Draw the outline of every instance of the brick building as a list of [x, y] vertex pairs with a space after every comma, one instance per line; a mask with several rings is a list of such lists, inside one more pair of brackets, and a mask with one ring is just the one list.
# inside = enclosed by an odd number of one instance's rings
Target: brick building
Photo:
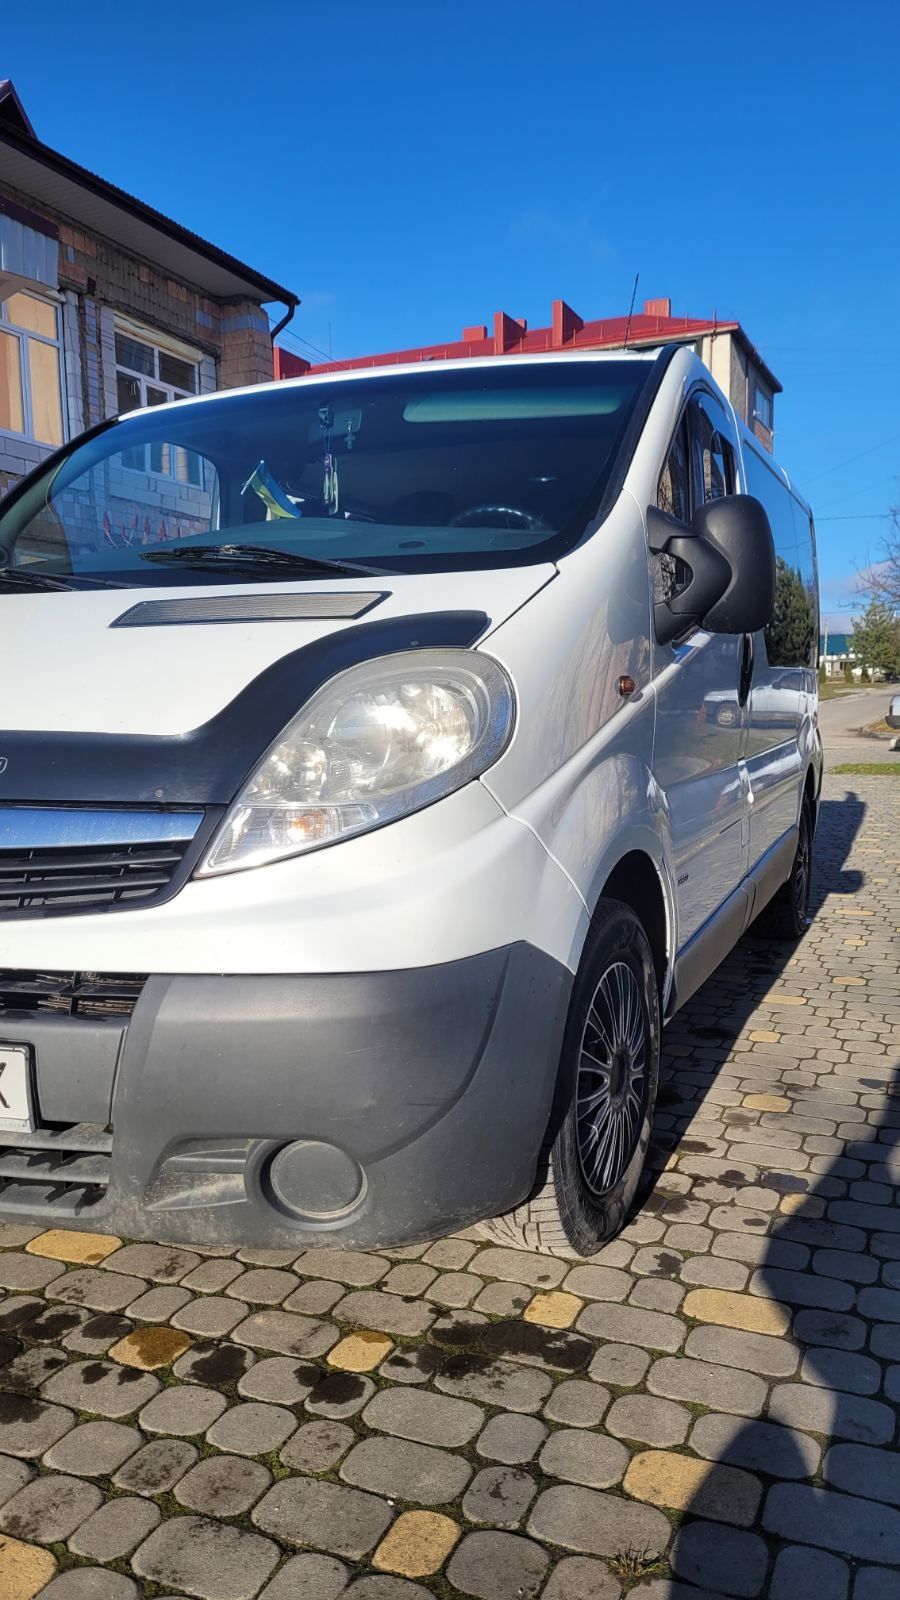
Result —
[[[272, 379], [272, 335], [264, 304], [276, 302], [281, 327], [299, 302], [296, 295], [39, 141], [11, 82], [0, 79], [0, 494], [63, 441], [111, 414], [175, 397]], [[179, 465], [174, 456], [159, 465], [170, 468], [175, 492]], [[162, 505], [166, 502], [164, 470], [159, 473]]]
[[458, 341], [314, 365], [281, 348], [275, 347], [275, 374], [278, 378], [429, 360], [598, 349], [646, 348], [674, 342], [691, 345], [730, 399], [736, 411], [768, 449], [772, 449], [774, 432], [774, 396], [783, 389], [738, 322], [673, 316], [669, 298], [646, 300], [642, 311], [633, 315], [586, 321], [562, 300], [553, 301], [551, 322], [546, 326], [528, 330], [527, 323], [498, 310], [490, 333], [486, 325], [465, 327]]

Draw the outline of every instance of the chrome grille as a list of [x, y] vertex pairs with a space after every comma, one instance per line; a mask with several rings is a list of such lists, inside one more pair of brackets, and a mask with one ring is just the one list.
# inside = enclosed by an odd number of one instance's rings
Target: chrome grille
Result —
[[0, 805], [0, 917], [119, 908], [166, 898], [180, 883], [193, 864], [195, 837], [203, 818], [202, 813], [72, 809]]
[[41, 972], [26, 970], [0, 969], [0, 1017], [5, 1012], [35, 1012], [87, 1017], [130, 1017], [146, 980], [144, 976], [99, 974], [88, 972]]
[[0, 912], [41, 909], [46, 906], [114, 906], [123, 902], [148, 898], [166, 887], [184, 855], [184, 845], [128, 845], [122, 850], [58, 850], [0, 851]]
[[0, 912], [25, 911], [51, 906], [82, 907], [130, 902], [153, 896], [169, 884], [176, 868], [183, 858], [185, 845], [166, 844], [158, 846], [128, 846], [122, 849], [34, 850], [23, 853], [0, 851]]

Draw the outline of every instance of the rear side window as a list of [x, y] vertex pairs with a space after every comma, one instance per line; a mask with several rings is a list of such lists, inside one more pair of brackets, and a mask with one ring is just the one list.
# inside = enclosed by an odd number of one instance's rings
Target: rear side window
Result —
[[776, 590], [772, 619], [764, 631], [769, 666], [816, 667], [818, 639], [818, 613], [815, 559], [811, 524], [808, 514], [773, 471], [747, 446], [745, 453], [748, 492], [760, 500], [768, 513], [775, 545], [776, 561]]

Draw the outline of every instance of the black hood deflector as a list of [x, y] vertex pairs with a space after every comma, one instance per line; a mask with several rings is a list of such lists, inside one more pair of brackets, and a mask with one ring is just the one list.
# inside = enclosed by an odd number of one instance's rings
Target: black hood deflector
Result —
[[155, 735], [90, 732], [24, 731], [0, 732], [0, 758], [6, 758], [0, 776], [0, 804], [14, 802], [43, 804], [228, 805], [276, 736], [320, 687], [337, 674], [364, 661], [416, 648], [469, 647], [486, 632], [490, 620], [483, 612], [449, 611], [372, 621], [334, 632], [279, 658], [246, 685], [235, 698], [205, 724], [182, 734]]

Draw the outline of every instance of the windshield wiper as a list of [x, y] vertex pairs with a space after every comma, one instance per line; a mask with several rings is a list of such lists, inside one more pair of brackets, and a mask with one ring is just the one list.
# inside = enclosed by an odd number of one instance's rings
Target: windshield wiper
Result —
[[288, 576], [301, 573], [340, 573], [369, 576], [378, 575], [379, 569], [349, 561], [335, 560], [282, 550], [278, 548], [237, 543], [214, 546], [194, 546], [141, 552], [141, 560], [163, 564], [171, 563], [199, 569], [218, 567], [265, 576]]
[[0, 587], [4, 586], [35, 590], [51, 590], [68, 591], [72, 587], [68, 582], [27, 567], [0, 567]]

